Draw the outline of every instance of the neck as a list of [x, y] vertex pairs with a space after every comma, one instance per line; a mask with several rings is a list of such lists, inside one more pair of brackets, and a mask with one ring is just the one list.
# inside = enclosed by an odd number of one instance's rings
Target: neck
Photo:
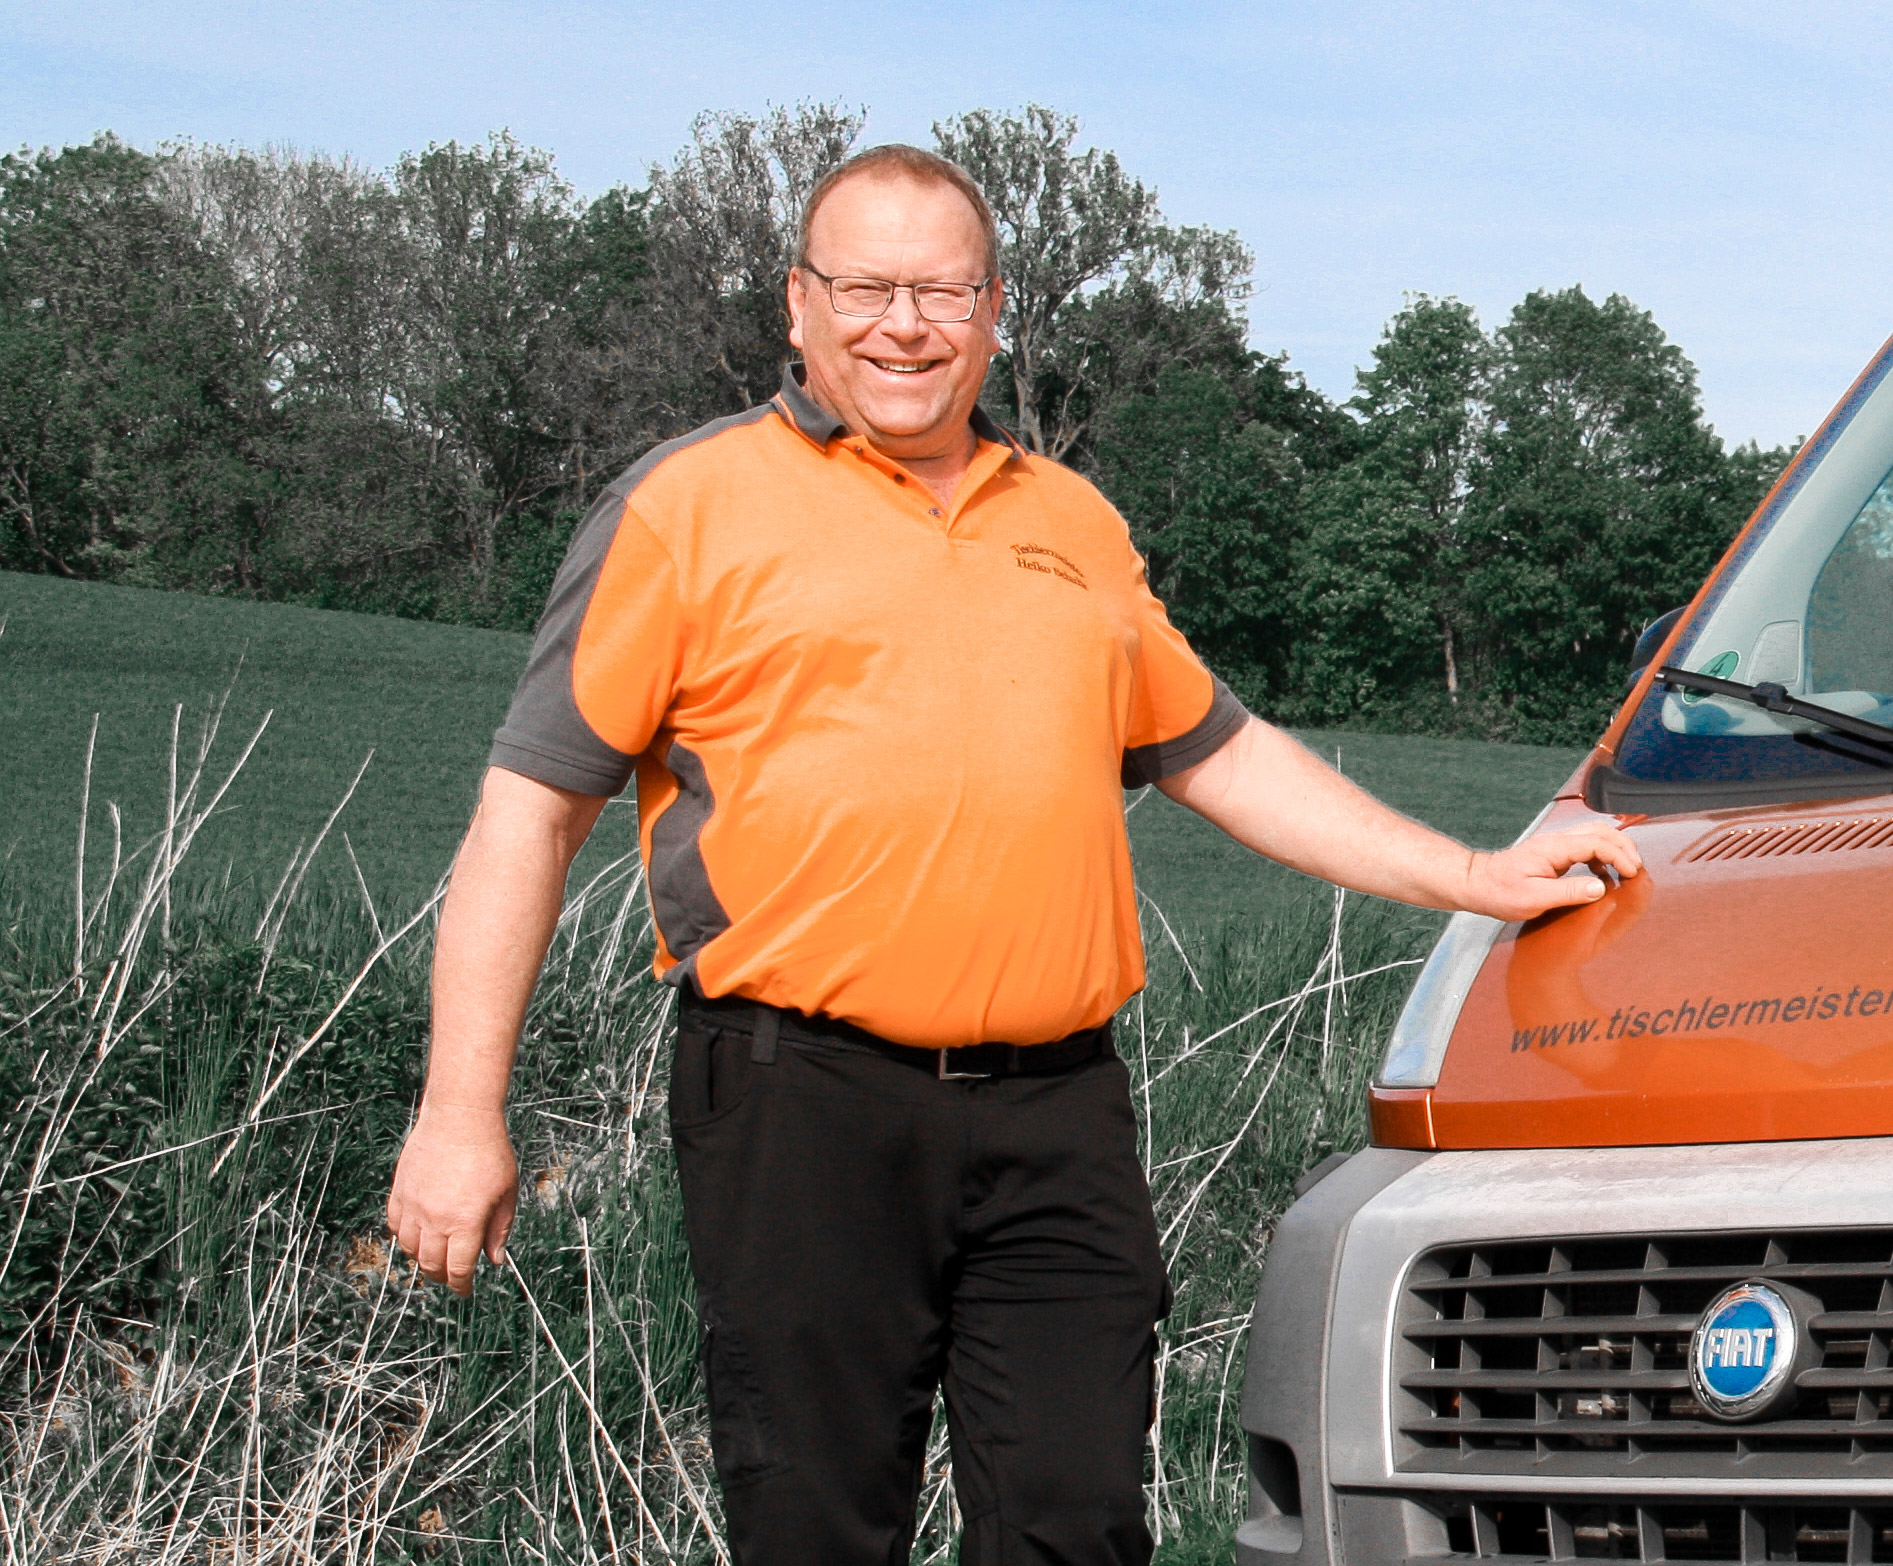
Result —
[[978, 438], [969, 424], [962, 426], [961, 437], [947, 453], [922, 456], [906, 455], [888, 448], [875, 441], [878, 448], [898, 462], [929, 488], [943, 505], [950, 504], [957, 489], [978, 450]]

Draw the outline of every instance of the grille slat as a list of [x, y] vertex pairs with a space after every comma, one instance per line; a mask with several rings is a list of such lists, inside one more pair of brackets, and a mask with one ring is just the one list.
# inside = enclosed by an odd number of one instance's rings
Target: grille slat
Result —
[[[1458, 1435], [1549, 1437], [1555, 1435], [1594, 1437], [1604, 1422], [1596, 1418], [1460, 1418], [1453, 1421]], [[1626, 1418], [1612, 1421], [1626, 1433], [1648, 1443], [1730, 1437], [1735, 1427], [1723, 1423], [1701, 1420], [1632, 1421]], [[1742, 1428], [1742, 1435], [1753, 1445], [1832, 1433], [1833, 1421], [1810, 1419], [1806, 1420], [1777, 1420]], [[1432, 1421], [1418, 1420], [1402, 1424], [1399, 1429], [1410, 1434], [1432, 1430]], [[1893, 1443], [1893, 1422], [1885, 1422], [1885, 1428], [1867, 1433]]]
[[1467, 1387], [1527, 1390], [1548, 1387], [1590, 1387], [1611, 1389], [1686, 1390], [1690, 1384], [1686, 1371], [1614, 1371], [1593, 1373], [1580, 1371], [1498, 1371], [1456, 1370], [1420, 1370], [1401, 1376], [1400, 1385], [1411, 1388]]
[[1867, 1390], [1893, 1387], [1893, 1371], [1858, 1369], [1821, 1369], [1803, 1372], [1797, 1379], [1797, 1385], [1808, 1390], [1853, 1389]]
[[[1875, 1230], [1642, 1234], [1516, 1240], [1442, 1247], [1420, 1256], [1408, 1273], [1396, 1329], [1392, 1420], [1401, 1467], [1407, 1471], [1563, 1475], [1590, 1481], [1659, 1461], [1666, 1475], [1803, 1481], [1814, 1478], [1885, 1479], [1893, 1494], [1893, 1228]], [[1815, 1362], [1797, 1375], [1795, 1403], [1770, 1419], [1736, 1424], [1711, 1418], [1695, 1400], [1686, 1368], [1690, 1339], [1706, 1305], [1728, 1285], [1753, 1276], [1792, 1284], [1816, 1302], [1809, 1323]]]
[[[1441, 1293], [1475, 1286], [1482, 1293], [1497, 1289], [1523, 1289], [1580, 1284], [1637, 1284], [1646, 1280], [1648, 1270], [1641, 1266], [1634, 1268], [1572, 1270], [1444, 1280], [1426, 1287]], [[1779, 1264], [1769, 1268], [1770, 1275], [1781, 1280], [1844, 1278], [1872, 1279], [1893, 1278], [1893, 1265], [1841, 1262], [1837, 1263]], [[1692, 1281], [1735, 1283], [1755, 1274], [1758, 1268], [1747, 1265], [1664, 1267], [1664, 1277], [1671, 1282]]]
[[1567, 1335], [1577, 1333], [1690, 1332], [1695, 1327], [1696, 1315], [1685, 1315], [1545, 1316], [1512, 1316], [1465, 1321], [1443, 1320], [1411, 1324], [1403, 1328], [1404, 1335], [1413, 1340], [1518, 1336], [1528, 1323], [1532, 1337], [1564, 1331]]
[[1435, 1566], [1444, 1561], [1480, 1561], [1506, 1566], [1593, 1559], [1646, 1563], [1701, 1562], [1713, 1566], [1742, 1566], [1766, 1562], [1834, 1562], [1846, 1566], [1876, 1566], [1893, 1561], [1893, 1510], [1881, 1499], [1864, 1506], [1814, 1499], [1753, 1502], [1684, 1498], [1653, 1503], [1616, 1497], [1429, 1496], [1410, 1499], [1443, 1523], [1444, 1549], [1406, 1556], [1399, 1566]]
[[1829, 1311], [1816, 1314], [1812, 1319], [1811, 1324], [1815, 1331], [1873, 1331], [1892, 1326], [1893, 1322], [1886, 1313], [1875, 1311]]

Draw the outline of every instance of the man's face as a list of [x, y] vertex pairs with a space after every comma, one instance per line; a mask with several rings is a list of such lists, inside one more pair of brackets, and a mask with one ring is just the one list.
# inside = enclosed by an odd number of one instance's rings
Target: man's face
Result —
[[[996, 345], [998, 281], [981, 291], [971, 319], [948, 324], [921, 318], [911, 292], [897, 291], [885, 314], [875, 319], [837, 313], [825, 282], [798, 267], [789, 277], [790, 341], [803, 352], [811, 394], [891, 456], [919, 458], [944, 454], [967, 439], [967, 424]], [[984, 236], [976, 213], [950, 184], [862, 174], [834, 188], [816, 212], [809, 243], [809, 266], [831, 277], [869, 277], [902, 284], [933, 282], [979, 283], [987, 278]]]

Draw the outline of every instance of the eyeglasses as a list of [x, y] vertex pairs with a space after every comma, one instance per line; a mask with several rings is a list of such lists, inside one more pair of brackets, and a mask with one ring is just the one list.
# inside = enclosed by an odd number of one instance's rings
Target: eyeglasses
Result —
[[832, 277], [806, 265], [801, 268], [825, 283], [835, 312], [856, 317], [879, 318], [889, 309], [897, 292], [904, 290], [912, 295], [918, 315], [934, 323], [956, 323], [971, 319], [981, 291], [991, 284], [991, 277], [975, 284], [944, 282], [924, 282], [908, 285], [867, 277]]

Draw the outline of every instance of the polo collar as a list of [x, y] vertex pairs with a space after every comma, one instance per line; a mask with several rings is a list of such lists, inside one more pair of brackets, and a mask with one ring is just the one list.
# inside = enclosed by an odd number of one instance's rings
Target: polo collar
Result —
[[806, 366], [798, 361], [785, 366], [782, 384], [777, 401], [784, 416], [802, 435], [818, 447], [824, 447], [837, 436], [846, 433], [846, 425], [818, 404], [805, 388]]
[[976, 404], [971, 415], [970, 423], [976, 435], [982, 440], [1005, 446], [1009, 453], [1009, 458], [1023, 458], [1027, 451], [1014, 435], [990, 417], [983, 407]]
[[[782, 384], [776, 400], [785, 419], [814, 445], [825, 448], [834, 438], [847, 433], [847, 426], [818, 404], [806, 389], [806, 366], [798, 361], [785, 366]], [[1012, 434], [990, 417], [983, 407], [975, 405], [969, 422], [979, 440], [1005, 446], [1008, 451], [1008, 459], [1025, 457], [1025, 449]]]

